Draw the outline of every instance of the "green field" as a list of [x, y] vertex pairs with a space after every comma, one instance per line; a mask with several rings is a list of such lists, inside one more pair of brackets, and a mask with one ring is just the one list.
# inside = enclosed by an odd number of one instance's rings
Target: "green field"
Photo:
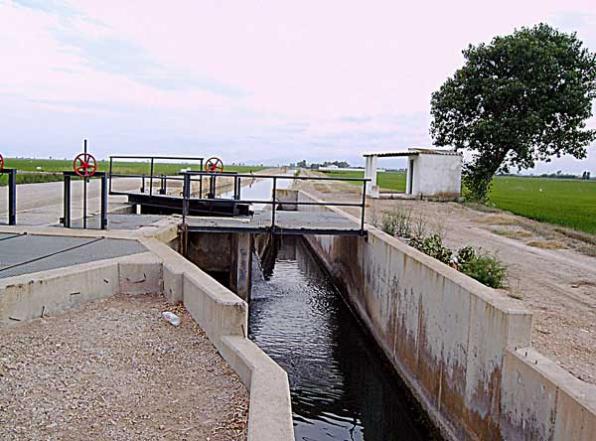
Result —
[[[540, 221], [560, 225], [596, 235], [596, 180], [584, 181], [580, 180], [524, 177], [495, 177], [490, 194], [490, 203], [501, 209], [526, 217]], [[383, 189], [400, 192], [405, 191], [406, 173], [388, 172], [379, 172], [378, 177], [378, 185]], [[363, 177], [363, 171], [334, 171], [325, 173], [330, 176], [345, 177]]]
[[[62, 171], [72, 171], [72, 160], [36, 159], [27, 159], [5, 158], [5, 168], [15, 168], [20, 171], [29, 172], [34, 172], [17, 174], [17, 184], [28, 183], [50, 182], [62, 180]], [[149, 162], [127, 162], [113, 161], [113, 174], [144, 174], [149, 175], [151, 170]], [[154, 167], [154, 175], [164, 174], [169, 175], [175, 175], [183, 168], [188, 168], [198, 171], [200, 165], [196, 162], [185, 163], [163, 162], [155, 162]], [[231, 165], [225, 167], [225, 171], [233, 171], [243, 173], [248, 173], [261, 170], [265, 167], [257, 166], [249, 166]], [[98, 171], [109, 171], [109, 161], [99, 161]], [[0, 186], [7, 184], [7, 175], [0, 176]]]
[[510, 177], [498, 177], [494, 179], [490, 194], [490, 201], [497, 207], [531, 219], [560, 225], [596, 235], [596, 181], [569, 180], [564, 179]]
[[[377, 176], [377, 184], [382, 190], [402, 192], [405, 192], [406, 186], [406, 174], [403, 172], [379, 172]], [[324, 173], [330, 177], [347, 178], [363, 178], [365, 172], [361, 171], [330, 171]], [[362, 185], [361, 183], [355, 182], [350, 182], [355, 185]]]

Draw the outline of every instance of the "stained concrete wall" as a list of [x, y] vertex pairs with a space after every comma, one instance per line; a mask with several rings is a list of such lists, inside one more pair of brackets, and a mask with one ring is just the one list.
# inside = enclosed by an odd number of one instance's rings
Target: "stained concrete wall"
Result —
[[[521, 356], [515, 349], [530, 347], [531, 315], [520, 302], [504, 296], [374, 228], [369, 227], [368, 238], [341, 236], [309, 236], [308, 240], [392, 364], [446, 436], [451, 439], [519, 440], [550, 439], [559, 440], [580, 439], [591, 434], [596, 420], [595, 392], [593, 387], [578, 380], [572, 382], [561, 368], [551, 363], [547, 370], [544, 359], [531, 362]], [[299, 206], [299, 210], [330, 210], [341, 213], [338, 209], [312, 206]], [[297, 197], [302, 201], [312, 201], [317, 199], [301, 191]]]

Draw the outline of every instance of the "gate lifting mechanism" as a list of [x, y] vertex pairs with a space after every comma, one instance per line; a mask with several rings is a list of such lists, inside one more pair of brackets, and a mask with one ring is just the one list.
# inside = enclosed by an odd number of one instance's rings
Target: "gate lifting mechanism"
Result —
[[[210, 157], [205, 163], [204, 171], [211, 173], [223, 173], [224, 169], [224, 165], [222, 160], [217, 157]], [[216, 197], [216, 176], [210, 176], [209, 181], [209, 190], [207, 196], [210, 200]], [[202, 183], [202, 176], [201, 181]], [[202, 194], [202, 188], [201, 191]]]
[[71, 228], [71, 177], [79, 177], [83, 178], [83, 228], [87, 229], [87, 201], [88, 197], [87, 186], [90, 178], [96, 176], [100, 177], [101, 181], [101, 189], [100, 228], [105, 230], [107, 226], [108, 193], [107, 184], [107, 173], [98, 171], [98, 163], [94, 156], [87, 152], [87, 140], [84, 140], [84, 151], [76, 156], [73, 161], [73, 171], [63, 171], [64, 185], [64, 215], [60, 222], [67, 228]]
[[17, 212], [16, 203], [16, 176], [17, 170], [13, 169], [5, 168], [5, 162], [1, 153], [0, 155], [0, 177], [2, 177], [5, 173], [8, 174], [8, 225], [16, 225], [16, 210]]
[[220, 173], [224, 171], [224, 167], [223, 162], [220, 158], [215, 157], [211, 157], [206, 161], [205, 166], [205, 171], [210, 172], [220, 172]]

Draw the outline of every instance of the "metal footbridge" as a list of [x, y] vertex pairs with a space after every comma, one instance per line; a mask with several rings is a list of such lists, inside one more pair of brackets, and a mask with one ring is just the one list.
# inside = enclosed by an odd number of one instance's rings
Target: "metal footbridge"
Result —
[[[182, 227], [189, 232], [234, 232], [267, 233], [285, 235], [322, 234], [345, 235], [365, 235], [366, 179], [354, 178], [300, 176], [292, 173], [274, 174], [199, 171], [190, 169], [180, 170], [174, 174], [156, 173], [158, 159], [195, 161], [202, 170], [204, 159], [199, 157], [174, 158], [170, 157], [153, 157], [111, 156], [109, 170], [109, 193], [115, 195], [126, 195], [130, 204], [138, 206], [141, 214], [153, 215], [178, 213], [182, 215]], [[289, 188], [296, 182], [347, 182], [361, 185], [362, 191], [359, 202], [333, 201], [301, 201], [280, 197], [280, 191]], [[115, 172], [115, 162], [122, 159], [131, 160], [149, 160], [149, 174], [128, 174]], [[360, 209], [360, 223], [338, 213], [318, 207], [355, 207]], [[113, 183], [123, 179], [135, 179], [140, 183], [139, 188], [132, 191], [117, 191]]]

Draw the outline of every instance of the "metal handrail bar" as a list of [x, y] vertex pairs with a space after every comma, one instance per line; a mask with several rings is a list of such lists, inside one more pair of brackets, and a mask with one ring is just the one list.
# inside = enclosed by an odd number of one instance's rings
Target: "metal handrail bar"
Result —
[[[168, 156], [128, 155], [111, 155], [109, 158], [109, 194], [115, 194], [112, 190], [112, 176], [119, 177], [119, 176], [113, 174], [113, 167], [114, 159], [146, 159], [150, 160], [149, 189], [149, 194], [153, 195], [153, 181], [154, 177], [158, 177], [160, 176], [155, 176], [154, 171], [155, 160], [187, 161], [195, 161], [199, 162], [199, 166], [202, 170], [203, 167], [204, 157], [176, 157]], [[138, 176], [143, 178], [143, 192], [144, 190], [144, 184], [145, 174]]]
[[183, 160], [187, 161], [190, 160], [199, 161], [204, 160], [204, 157], [187, 157], [165, 156], [154, 156], [132, 155], [112, 155], [108, 158], [129, 159], [152, 159], [150, 158], [158, 159], [179, 160]]
[[[282, 179], [305, 180], [330, 181], [347, 181], [366, 182], [370, 181], [370, 178], [360, 178], [338, 177], [318, 177], [298, 176], [276, 175], [249, 174], [243, 173], [239, 173], [231, 176], [252, 178], [257, 179]], [[198, 171], [190, 171], [186, 172], [182, 172], [179, 174], [189, 174], [195, 176], [222, 176], [223, 173]]]

